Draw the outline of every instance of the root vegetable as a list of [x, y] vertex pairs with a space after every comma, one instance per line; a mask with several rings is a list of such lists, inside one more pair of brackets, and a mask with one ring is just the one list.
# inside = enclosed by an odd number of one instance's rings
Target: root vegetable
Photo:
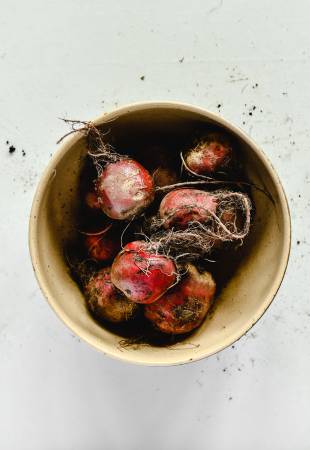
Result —
[[191, 172], [198, 175], [212, 174], [220, 170], [225, 170], [230, 165], [233, 156], [231, 143], [227, 137], [221, 133], [214, 132], [208, 134], [202, 139], [200, 139], [195, 147], [186, 152], [184, 159], [186, 168]]
[[88, 149], [88, 154], [91, 158], [98, 174], [95, 184], [95, 194], [91, 193], [87, 194], [86, 198], [86, 202], [91, 209], [101, 209], [108, 217], [118, 220], [130, 220], [141, 213], [144, 209], [148, 207], [154, 198], [155, 192], [153, 180], [150, 174], [141, 164], [125, 155], [119, 153], [106, 141], [105, 137], [106, 133], [101, 129], [95, 126], [92, 122], [78, 121], [64, 119], [66, 123], [70, 123], [73, 129], [66, 136], [70, 134], [78, 131], [84, 134], [86, 138]]
[[85, 202], [88, 207], [93, 210], [100, 210], [101, 208], [101, 207], [97, 194], [94, 192], [88, 192], [85, 197]]
[[120, 322], [129, 320], [134, 316], [138, 309], [138, 305], [130, 301], [118, 290], [114, 286], [111, 281], [110, 268], [104, 268], [91, 277], [87, 284], [85, 285], [84, 290], [85, 295], [89, 308], [96, 318], [103, 319], [113, 322]]
[[152, 178], [148, 171], [136, 161], [124, 158], [112, 163], [107, 164], [99, 176], [96, 182], [96, 191], [101, 208], [104, 213], [111, 218], [119, 220], [130, 219], [142, 212], [154, 200], [154, 186]]
[[168, 193], [163, 199], [160, 205], [159, 212], [160, 217], [163, 223], [163, 227], [167, 229], [168, 228], [176, 227], [180, 229], [187, 228], [188, 224], [195, 221], [200, 222], [207, 222], [211, 217], [210, 212], [215, 213], [217, 206], [217, 201], [215, 196], [210, 193], [204, 191], [193, 189], [177, 189]]
[[120, 240], [118, 239], [112, 234], [108, 230], [104, 230], [100, 233], [90, 233], [85, 236], [85, 246], [87, 250], [89, 256], [94, 260], [102, 262], [111, 260], [120, 250]]
[[178, 260], [189, 261], [206, 257], [215, 247], [217, 248], [225, 242], [237, 242], [240, 246], [250, 230], [252, 205], [249, 197], [245, 193], [226, 191], [215, 191], [211, 193], [187, 189], [180, 189], [171, 192], [164, 197], [160, 206], [160, 218], [153, 218], [149, 225], [150, 235], [151, 240], [158, 242], [166, 254], [170, 254]]
[[200, 274], [193, 265], [188, 265], [188, 272], [185, 278], [180, 283], [154, 303], [145, 306], [144, 313], [146, 318], [151, 321], [154, 326], [164, 333], [175, 334], [180, 334], [189, 332], [196, 328], [201, 324], [207, 313], [210, 307], [215, 294], [216, 286], [215, 282], [211, 274], [207, 272]]
[[177, 182], [177, 175], [175, 171], [169, 168], [160, 166], [153, 173], [153, 177], [154, 183], [157, 187], [161, 187], [173, 184]]
[[155, 301], [167, 291], [177, 280], [177, 270], [173, 260], [163, 255], [159, 254], [147, 243], [143, 241], [135, 241], [126, 245], [115, 259], [112, 265], [111, 276], [112, 281], [115, 286], [124, 293], [124, 295], [134, 302], [147, 304]]

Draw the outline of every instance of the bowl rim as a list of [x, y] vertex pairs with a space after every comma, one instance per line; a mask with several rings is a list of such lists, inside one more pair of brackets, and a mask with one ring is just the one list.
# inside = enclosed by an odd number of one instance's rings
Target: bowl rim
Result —
[[269, 290], [257, 311], [255, 316], [250, 317], [240, 329], [222, 343], [214, 346], [213, 351], [207, 351], [191, 358], [179, 357], [170, 362], [166, 361], [154, 361], [150, 356], [150, 361], [140, 360], [131, 357], [131, 352], [125, 352], [121, 355], [113, 351], [102, 341], [98, 341], [91, 333], [86, 331], [63, 313], [62, 309], [54, 300], [45, 281], [45, 277], [39, 263], [37, 239], [36, 238], [38, 231], [36, 218], [39, 214], [40, 207], [46, 188], [57, 165], [70, 148], [81, 138], [80, 132], [65, 138], [63, 142], [50, 159], [41, 176], [34, 195], [29, 219], [28, 242], [30, 255], [34, 272], [41, 291], [51, 307], [64, 324], [75, 334], [102, 353], [120, 361], [138, 365], [153, 366], [167, 366], [180, 365], [200, 360], [213, 355], [232, 345], [247, 333], [265, 313], [274, 299], [283, 281], [288, 264], [291, 247], [291, 219], [289, 207], [286, 195], [281, 182], [272, 164], [262, 149], [240, 128], [221, 116], [204, 108], [192, 104], [174, 101], [146, 101], [132, 103], [116, 108], [111, 111], [101, 114], [91, 121], [95, 124], [99, 125], [125, 114], [151, 108], [156, 109], [162, 109], [166, 108], [187, 111], [208, 118], [225, 127], [245, 142], [263, 163], [276, 187], [279, 199], [278, 199], [283, 215], [283, 250], [281, 259], [278, 266], [277, 274]]

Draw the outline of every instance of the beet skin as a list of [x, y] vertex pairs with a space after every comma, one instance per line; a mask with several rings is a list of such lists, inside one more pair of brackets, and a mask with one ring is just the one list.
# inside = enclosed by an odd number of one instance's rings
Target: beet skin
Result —
[[150, 305], [145, 305], [145, 317], [151, 321], [156, 328], [165, 333], [174, 334], [180, 334], [189, 332], [196, 328], [201, 324], [207, 313], [211, 305], [215, 293], [216, 285], [210, 273], [206, 272], [200, 274], [193, 265], [188, 265], [188, 272], [185, 278], [170, 291], [165, 294], [158, 300]]
[[98, 197], [98, 201], [103, 212], [110, 218], [120, 220], [128, 220], [140, 214], [154, 200], [154, 186], [152, 177], [149, 173], [142, 165], [135, 161], [130, 159], [122, 159], [114, 163], [108, 163], [96, 181], [96, 192]]
[[141, 241], [135, 241], [126, 245], [114, 260], [111, 272], [111, 278], [114, 285], [120, 290], [132, 301], [139, 303], [151, 303], [155, 301], [167, 291], [176, 281], [177, 275], [177, 270], [173, 260], [163, 255], [157, 254], [155, 251], [149, 250], [147, 242]]
[[211, 216], [210, 212], [215, 214], [217, 206], [217, 198], [211, 194], [205, 191], [194, 189], [185, 188], [183, 189], [176, 189], [165, 195], [161, 202], [159, 210], [160, 217], [163, 221], [164, 228], [170, 228], [175, 227], [181, 229], [186, 229], [190, 222], [196, 221], [203, 223], [209, 220]]
[[113, 322], [122, 322], [131, 319], [135, 314], [137, 310], [137, 304], [130, 301], [118, 290], [115, 287], [112, 283], [110, 273], [111, 269], [108, 267], [101, 270], [91, 277], [87, 284], [85, 285], [84, 290], [85, 295], [89, 308], [96, 318], [103, 319]]
[[196, 146], [185, 153], [185, 163], [189, 170], [199, 175], [210, 175], [221, 170], [225, 170], [230, 164], [232, 160], [232, 147], [229, 139], [221, 133], [214, 133], [216, 132], [208, 134], [198, 142]]

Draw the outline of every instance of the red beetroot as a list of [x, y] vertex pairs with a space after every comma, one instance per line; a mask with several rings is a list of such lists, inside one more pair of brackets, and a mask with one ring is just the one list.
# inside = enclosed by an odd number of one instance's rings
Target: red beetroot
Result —
[[101, 208], [101, 207], [97, 194], [94, 192], [88, 192], [85, 197], [85, 202], [88, 207], [93, 210], [100, 210]]
[[138, 307], [137, 304], [130, 301], [118, 290], [115, 287], [112, 283], [110, 274], [111, 268], [109, 267], [101, 270], [90, 278], [84, 289], [86, 299], [91, 312], [98, 318], [107, 320], [111, 322], [120, 322], [128, 320], [132, 318], [136, 312]]
[[115, 238], [109, 231], [110, 226], [109, 228], [102, 231], [102, 232], [91, 234], [87, 234], [85, 238], [85, 245], [88, 253], [91, 258], [97, 261], [101, 261], [102, 262], [111, 260], [120, 250], [120, 240]]
[[159, 209], [160, 218], [163, 220], [163, 226], [166, 228], [177, 227], [175, 228], [186, 229], [189, 223], [194, 221], [205, 222], [209, 220], [211, 216], [210, 212], [215, 214], [217, 206], [217, 200], [215, 196], [210, 193], [204, 191], [193, 189], [176, 189], [168, 193], [162, 200]]
[[139, 303], [151, 303], [155, 301], [160, 297], [176, 282], [177, 276], [177, 270], [173, 260], [163, 255], [158, 254], [154, 251], [149, 249], [149, 245], [143, 241], [135, 241], [126, 245], [115, 259], [112, 265], [111, 276], [113, 284], [127, 296], [132, 301]]
[[200, 175], [209, 174], [222, 170], [228, 167], [232, 159], [232, 148], [229, 140], [225, 135], [215, 132], [209, 134], [198, 142], [196, 146], [185, 153], [185, 163], [188, 169], [193, 172]]
[[159, 166], [153, 173], [153, 176], [154, 184], [159, 187], [170, 185], [176, 183], [178, 179], [175, 171], [168, 167]]
[[188, 272], [185, 279], [170, 291], [165, 294], [156, 302], [145, 306], [144, 312], [146, 318], [150, 320], [159, 330], [165, 333], [176, 334], [180, 334], [189, 332], [196, 328], [201, 324], [207, 313], [211, 305], [216, 289], [216, 285], [211, 274], [207, 272], [200, 274], [194, 266], [188, 264]]
[[154, 186], [152, 178], [148, 171], [144, 167], [134, 160], [124, 158], [114, 163], [107, 164], [103, 171], [96, 181], [96, 190], [101, 209], [110, 218], [119, 220], [130, 219], [142, 212], [154, 199]]

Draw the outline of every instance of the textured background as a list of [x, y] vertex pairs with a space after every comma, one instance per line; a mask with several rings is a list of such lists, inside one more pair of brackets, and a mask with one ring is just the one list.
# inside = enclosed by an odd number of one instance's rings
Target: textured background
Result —
[[[310, 449], [309, 421], [310, 409], [309, 371], [310, 367], [309, 241], [310, 171], [309, 141], [310, 65], [309, 1], [190, 0], [124, 1], [46, 0], [0, 1], [0, 211], [0, 284], [0, 448], [4, 450], [80, 450], [113, 449], [226, 450], [295, 450]], [[55, 141], [67, 130], [57, 117], [89, 119], [118, 105], [141, 100], [176, 100], [196, 104], [218, 112], [250, 134], [263, 148], [281, 177], [290, 203], [293, 226], [292, 252], [287, 275], [275, 301], [260, 322], [234, 346], [209, 359], [186, 366], [163, 368], [135, 367], [111, 360], [101, 355], [70, 333], [52, 312], [43, 297], [33, 276], [27, 248], [27, 233], [29, 210], [39, 175], [56, 148]], [[6, 140], [17, 148], [11, 155]]]

